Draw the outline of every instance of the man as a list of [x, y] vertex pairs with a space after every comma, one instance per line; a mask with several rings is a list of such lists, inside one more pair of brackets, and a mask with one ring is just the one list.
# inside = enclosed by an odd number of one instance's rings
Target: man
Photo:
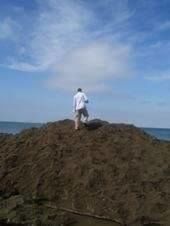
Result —
[[80, 125], [81, 116], [83, 115], [84, 117], [84, 123], [87, 123], [89, 115], [87, 110], [86, 107], [86, 103], [88, 103], [88, 100], [86, 94], [83, 92], [81, 88], [78, 88], [76, 95], [74, 95], [73, 102], [73, 106], [74, 110], [73, 108], [75, 115], [75, 130], [78, 130]]

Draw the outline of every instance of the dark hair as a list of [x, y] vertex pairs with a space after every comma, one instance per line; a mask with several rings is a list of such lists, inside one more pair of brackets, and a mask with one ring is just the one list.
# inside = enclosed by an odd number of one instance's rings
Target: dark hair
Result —
[[82, 89], [80, 88], [77, 89], [78, 92], [82, 92]]

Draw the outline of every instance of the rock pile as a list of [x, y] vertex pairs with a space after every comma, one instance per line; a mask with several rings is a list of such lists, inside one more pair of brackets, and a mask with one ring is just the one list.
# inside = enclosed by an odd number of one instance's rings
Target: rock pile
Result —
[[[54, 212], [49, 214], [43, 222], [54, 222], [48, 225], [61, 225], [57, 222], [64, 223], [69, 214], [73, 213], [72, 221], [77, 213], [101, 218], [116, 222], [120, 225], [138, 226], [143, 225], [170, 225], [170, 142], [166, 142], [155, 139], [145, 133], [132, 125], [120, 124], [112, 124], [100, 121], [91, 121], [87, 127], [83, 127], [78, 131], [73, 130], [73, 121], [69, 120], [64, 120], [52, 123], [49, 123], [38, 129], [33, 128], [16, 135], [0, 135], [0, 219], [7, 218], [13, 221], [17, 218], [11, 215], [10, 210], [16, 209], [22, 206], [25, 211], [22, 216], [20, 210], [18, 221], [27, 224], [35, 219], [30, 217], [28, 220], [28, 214], [25, 205], [31, 202], [40, 206], [43, 214], [43, 208], [48, 208], [55, 209], [56, 217]], [[17, 201], [7, 206], [4, 213], [4, 206], [1, 205], [6, 201], [10, 203], [11, 197], [17, 197]], [[42, 216], [39, 212], [39, 220], [43, 226]], [[66, 213], [62, 219], [61, 218], [62, 213]]]

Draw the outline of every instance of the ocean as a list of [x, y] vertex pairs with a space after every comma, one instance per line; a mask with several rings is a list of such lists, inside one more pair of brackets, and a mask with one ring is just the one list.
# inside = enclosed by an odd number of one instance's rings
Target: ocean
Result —
[[170, 129], [166, 128], [142, 128], [145, 132], [159, 139], [164, 140], [170, 141]]
[[[33, 127], [38, 128], [42, 126], [44, 124], [40, 123], [34, 123], [16, 122], [1, 122], [0, 120], [0, 133], [16, 134], [19, 133], [25, 129], [28, 129]], [[166, 140], [170, 141], [170, 129], [158, 128], [140, 128], [142, 129], [147, 133], [159, 139]]]
[[44, 124], [38, 123], [34, 123], [18, 122], [10, 122], [0, 121], [0, 133], [15, 134], [19, 133], [25, 129], [28, 129], [33, 127], [38, 128], [42, 126]]

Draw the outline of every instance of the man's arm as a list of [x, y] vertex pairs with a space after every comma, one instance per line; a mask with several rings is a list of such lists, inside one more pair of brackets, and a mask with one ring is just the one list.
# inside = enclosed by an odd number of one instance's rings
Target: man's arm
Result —
[[89, 103], [88, 99], [85, 93], [84, 96], [85, 103]]
[[73, 112], [77, 111], [76, 110], [76, 99], [74, 95], [73, 102]]

